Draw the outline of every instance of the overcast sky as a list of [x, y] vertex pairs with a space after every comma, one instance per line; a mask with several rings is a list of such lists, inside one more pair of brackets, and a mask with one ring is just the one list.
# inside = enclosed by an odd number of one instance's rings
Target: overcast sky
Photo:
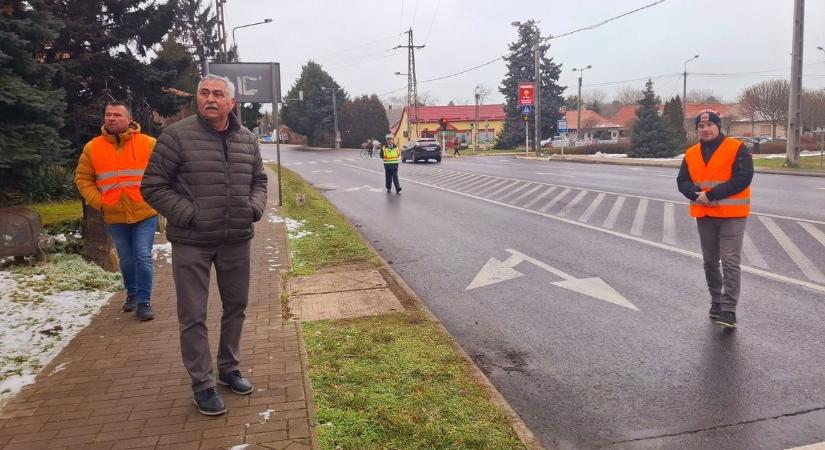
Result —
[[[517, 38], [511, 22], [538, 19], [543, 35], [557, 35], [594, 24], [645, 5], [655, 0], [533, 0], [511, 1], [473, 0], [226, 0], [225, 9], [228, 36], [231, 41], [233, 27], [272, 18], [274, 22], [235, 31], [242, 62], [280, 62], [284, 94], [294, 83], [307, 60], [317, 61], [351, 96], [370, 94], [405, 96], [406, 78], [392, 73], [407, 71], [407, 50], [391, 48], [407, 42], [406, 29], [413, 28], [415, 43], [427, 46], [415, 52], [420, 94], [429, 93], [439, 104], [472, 102], [474, 86], [481, 84], [494, 91], [485, 103], [504, 102], [498, 90], [506, 70], [503, 60], [445, 80], [426, 83], [420, 82], [465, 70], [506, 54], [509, 44]], [[552, 40], [548, 56], [563, 67], [559, 83], [568, 87], [564, 95], [575, 94], [578, 74], [570, 69], [591, 64], [593, 68], [584, 72], [584, 89], [602, 89], [610, 101], [615, 91], [623, 86], [644, 87], [644, 78], [671, 75], [654, 79], [656, 93], [666, 99], [682, 92], [682, 71], [686, 60], [699, 53], [701, 57], [688, 64], [688, 90], [695, 88], [710, 89], [727, 101], [733, 101], [746, 86], [773, 78], [789, 78], [794, 0], [724, 0], [714, 1], [666, 0], [665, 2], [591, 30]], [[825, 53], [815, 47], [825, 45], [825, 0], [806, 1], [805, 22], [803, 86], [814, 88], [825, 88]]]

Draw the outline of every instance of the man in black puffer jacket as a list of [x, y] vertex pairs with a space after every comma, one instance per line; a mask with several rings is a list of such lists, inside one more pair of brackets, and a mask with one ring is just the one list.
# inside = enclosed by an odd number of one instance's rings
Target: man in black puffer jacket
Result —
[[206, 324], [207, 304], [211, 266], [215, 266], [223, 311], [217, 360], [218, 370], [217, 382], [229, 386], [233, 392], [244, 395], [252, 392], [252, 385], [242, 376], [239, 368], [240, 340], [248, 297], [250, 277], [250, 242], [254, 233], [252, 224], [263, 216], [266, 205], [267, 179], [256, 137], [239, 123], [231, 111], [235, 105], [235, 88], [229, 79], [208, 74], [199, 83], [197, 97], [198, 113], [168, 127], [159, 137], [141, 185], [141, 192], [145, 200], [168, 220], [166, 235], [172, 246], [172, 264], [176, 288], [181, 350], [184, 364], [191, 378], [195, 404], [202, 414], [217, 415], [227, 412], [223, 400], [216, 392]]

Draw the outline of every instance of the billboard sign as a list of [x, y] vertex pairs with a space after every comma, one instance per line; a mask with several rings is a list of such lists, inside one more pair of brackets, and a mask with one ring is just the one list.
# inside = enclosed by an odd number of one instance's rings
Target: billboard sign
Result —
[[236, 100], [240, 103], [281, 103], [279, 63], [207, 63], [207, 73], [222, 76], [229, 79], [235, 84], [236, 92]]
[[519, 82], [518, 91], [518, 106], [529, 105], [534, 105], [534, 84], [531, 82]]

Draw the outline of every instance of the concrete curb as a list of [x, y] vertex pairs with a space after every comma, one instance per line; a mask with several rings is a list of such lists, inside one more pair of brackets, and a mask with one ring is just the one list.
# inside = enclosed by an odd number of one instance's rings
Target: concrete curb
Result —
[[[638, 160], [631, 160], [614, 158], [596, 159], [590, 159], [555, 155], [547, 157], [525, 156], [515, 155], [515, 159], [550, 161], [558, 161], [588, 164], [602, 164], [619, 165], [640, 166], [655, 167], [678, 168], [681, 164], [681, 160], [675, 160], [671, 163], [665, 162]], [[777, 174], [795, 176], [820, 177], [825, 178], [825, 173], [818, 172], [800, 171], [777, 169], [767, 169], [758, 167], [754, 169], [756, 173]]]
[[318, 425], [312, 385], [309, 375], [308, 359], [305, 340], [300, 322], [296, 321], [292, 321], [297, 333], [299, 353], [302, 367], [305, 401], [307, 405], [310, 435], [310, 439], [311, 449], [321, 449], [318, 438]]

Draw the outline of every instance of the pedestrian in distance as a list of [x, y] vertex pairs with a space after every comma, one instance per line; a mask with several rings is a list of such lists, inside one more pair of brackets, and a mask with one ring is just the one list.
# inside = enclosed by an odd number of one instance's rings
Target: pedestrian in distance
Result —
[[261, 219], [266, 207], [267, 180], [256, 136], [241, 125], [232, 111], [236, 105], [234, 85], [228, 78], [207, 74], [200, 80], [197, 90], [198, 113], [171, 125], [160, 135], [141, 189], [146, 200], [168, 218], [167, 237], [172, 244], [172, 265], [176, 291], [181, 348], [183, 363], [191, 378], [195, 405], [203, 415], [219, 415], [226, 412], [224, 401], [216, 391], [206, 321], [211, 267], [215, 267], [222, 308], [220, 336], [217, 355], [218, 384], [229, 386], [232, 392], [242, 395], [252, 393], [253, 387], [240, 371], [240, 342], [250, 286], [250, 242], [254, 234], [253, 223]]
[[388, 194], [391, 192], [391, 188], [394, 184], [396, 194], [400, 194], [402, 189], [400, 186], [398, 176], [398, 170], [400, 158], [400, 149], [394, 144], [394, 136], [388, 133], [385, 137], [386, 144], [381, 149], [380, 155], [384, 163], [385, 175], [385, 186]]
[[115, 245], [127, 298], [121, 310], [125, 312], [136, 311], [136, 317], [143, 321], [150, 320], [155, 317], [151, 307], [153, 274], [152, 251], [159, 214], [143, 198], [140, 191], [141, 181], [156, 142], [154, 138], [141, 133], [140, 125], [133, 121], [129, 107], [123, 102], [111, 102], [105, 107], [104, 120], [100, 136], [94, 138], [85, 145], [76, 169], [75, 182], [82, 197], [88, 205], [102, 212], [108, 233]]
[[750, 213], [751, 183], [753, 175], [753, 160], [745, 144], [722, 134], [720, 116], [714, 111], [704, 110], [694, 119], [700, 142], [687, 149], [677, 177], [678, 190], [690, 200], [690, 216], [696, 218], [702, 252], [705, 275], [711, 299], [709, 315], [719, 325], [732, 329], [736, 327], [736, 311], [740, 293], [740, 260], [747, 219]]
[[458, 138], [455, 138], [453, 143], [454, 145], [454, 151], [453, 156], [455, 157], [459, 157], [461, 156], [460, 151], [460, 142]]

